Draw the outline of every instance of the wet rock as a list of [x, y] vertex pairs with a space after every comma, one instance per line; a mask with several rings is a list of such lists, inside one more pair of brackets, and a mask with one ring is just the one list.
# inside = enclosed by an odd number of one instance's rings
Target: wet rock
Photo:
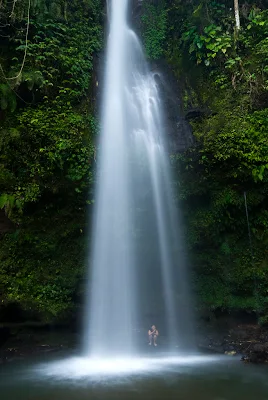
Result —
[[255, 363], [267, 363], [268, 361], [268, 342], [264, 342], [266, 343], [257, 343], [251, 346], [250, 352], [248, 356], [250, 362]]
[[231, 356], [233, 356], [237, 354], [236, 351], [228, 351], [230, 352], [226, 351], [225, 350], [225, 354]]
[[4, 211], [5, 210], [0, 210], [0, 236], [15, 229], [15, 225], [9, 220]]
[[194, 144], [194, 139], [191, 126], [186, 118], [184, 110], [182, 94], [182, 90], [180, 82], [176, 79], [172, 70], [167, 63], [162, 60], [156, 63], [152, 63], [151, 68], [155, 75], [155, 80], [157, 84], [164, 109], [166, 118], [164, 122], [165, 131], [168, 133], [167, 138], [171, 152], [179, 152], [184, 151]]
[[250, 357], [248, 355], [244, 355], [241, 357], [241, 361], [245, 362], [246, 363], [250, 362]]
[[197, 342], [201, 350], [217, 353], [225, 354], [230, 356], [235, 354], [240, 355], [243, 362], [258, 363], [268, 363], [268, 329], [260, 326], [256, 323], [241, 323], [237, 324], [235, 318], [224, 319], [224, 325], [218, 320], [202, 320], [201, 324], [197, 327], [198, 335]]
[[185, 119], [188, 121], [198, 118], [203, 117], [210, 115], [211, 115], [211, 111], [207, 109], [197, 108], [192, 108], [188, 110], [187, 111], [185, 115]]
[[7, 327], [1, 327], [0, 325], [0, 347], [10, 338], [11, 334], [11, 330]]
[[45, 356], [51, 353], [56, 353], [67, 350], [69, 352], [74, 350], [80, 342], [80, 336], [67, 330], [60, 329], [56, 330], [30, 328], [21, 327], [16, 329], [16, 331], [11, 329], [12, 333], [8, 338], [5, 343], [0, 346], [0, 364], [9, 363], [16, 360], [27, 359], [35, 356], [41, 354]]

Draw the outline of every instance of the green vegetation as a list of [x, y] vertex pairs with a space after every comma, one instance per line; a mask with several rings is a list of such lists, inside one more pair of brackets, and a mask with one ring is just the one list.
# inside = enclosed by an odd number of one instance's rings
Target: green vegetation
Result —
[[[14, 224], [14, 231], [1, 237], [0, 256], [0, 300], [2, 305], [14, 302], [46, 321], [63, 318], [75, 309], [82, 289], [80, 284], [85, 268], [87, 214], [93, 199], [92, 189], [96, 156], [95, 139], [98, 129], [95, 108], [95, 90], [94, 63], [95, 57], [102, 47], [103, 17], [103, 2], [99, 0], [31, 1], [14, 2], [1, 1], [0, 18], [1, 49], [0, 58], [0, 115], [1, 123], [0, 146], [0, 207]], [[141, 18], [142, 35], [148, 58], [155, 62], [164, 58], [181, 84], [185, 113], [193, 129], [195, 144], [183, 153], [171, 155], [175, 178], [175, 184], [178, 201], [182, 204], [187, 230], [187, 245], [193, 267], [193, 277], [201, 308], [256, 312], [261, 323], [268, 323], [268, 139], [268, 12], [264, 7], [264, 1], [240, 1], [241, 30], [236, 29], [232, 0], [223, 2], [212, 0], [145, 0], [143, 4], [143, 14]], [[247, 197], [252, 248], [250, 244], [245, 207], [245, 192]]]
[[84, 233], [86, 222], [86, 206], [91, 203], [90, 193], [94, 177], [95, 153], [95, 137], [98, 125], [95, 117], [93, 68], [94, 56], [102, 47], [102, 1], [55, 1], [50, 3], [39, 1], [32, 2], [28, 19], [28, 1], [24, 0], [13, 8], [12, 2], [3, 3], [1, 16], [1, 35], [5, 42], [1, 47], [1, 71], [0, 82], [1, 104], [0, 169], [0, 206], [17, 227], [16, 231], [2, 238], [0, 252], [0, 303], [17, 302], [23, 307], [39, 313], [45, 319], [58, 318], [73, 307], [79, 280], [83, 273], [85, 253]]
[[164, 51], [164, 45], [166, 37], [167, 29], [167, 12], [166, 5], [164, 0], [159, 0], [161, 1], [153, 2], [151, 1], [145, 2], [144, 7], [143, 14], [141, 18], [143, 35], [145, 50], [149, 58], [154, 59], [159, 59], [163, 55]]
[[[262, 323], [268, 322], [268, 255], [267, 251], [268, 229], [267, 197], [268, 189], [268, 139], [268, 110], [267, 106], [268, 94], [268, 13], [262, 6], [262, 2], [240, 2], [241, 29], [237, 32], [234, 19], [233, 2], [201, 1], [189, 1], [186, 7], [184, 1], [167, 1], [169, 31], [165, 50], [165, 56], [182, 85], [185, 111], [190, 121], [196, 141], [195, 145], [183, 154], [172, 156], [175, 173], [178, 173], [178, 196], [183, 205], [188, 232], [187, 242], [194, 269], [194, 278], [201, 301], [200, 308], [255, 311]], [[252, 247], [251, 253], [245, 207], [244, 192], [247, 196]], [[191, 117], [191, 109], [196, 111]]]

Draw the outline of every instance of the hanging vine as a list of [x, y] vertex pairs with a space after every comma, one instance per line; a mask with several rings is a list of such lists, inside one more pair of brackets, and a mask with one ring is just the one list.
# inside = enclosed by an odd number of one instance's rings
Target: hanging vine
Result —
[[[30, 22], [30, 16], [31, 0], [28, 0], [27, 17], [26, 27], [25, 42], [25, 48], [22, 62], [21, 66], [17, 75], [13, 77], [7, 77], [5, 74], [2, 66], [0, 62], [0, 68], [3, 76], [6, 81], [12, 80], [16, 80], [21, 76], [25, 63], [27, 55], [28, 45], [28, 41]], [[15, 8], [17, 0], [13, 0], [12, 9], [10, 16], [11, 19], [13, 17], [15, 12]], [[0, 6], [1, 8], [1, 4]]]

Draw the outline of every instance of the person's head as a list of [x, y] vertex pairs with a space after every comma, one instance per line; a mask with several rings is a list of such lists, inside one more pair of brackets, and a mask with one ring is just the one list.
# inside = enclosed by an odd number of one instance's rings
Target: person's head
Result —
[[153, 329], [151, 330], [153, 330], [157, 329], [156, 328], [155, 324], [154, 326], [153, 324], [151, 328]]

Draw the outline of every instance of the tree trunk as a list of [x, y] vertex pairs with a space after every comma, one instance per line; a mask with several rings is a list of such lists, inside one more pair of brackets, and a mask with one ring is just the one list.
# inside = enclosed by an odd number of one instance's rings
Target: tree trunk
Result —
[[234, 8], [235, 12], [236, 28], [238, 30], [240, 30], [240, 22], [239, 7], [238, 0], [234, 0]]

